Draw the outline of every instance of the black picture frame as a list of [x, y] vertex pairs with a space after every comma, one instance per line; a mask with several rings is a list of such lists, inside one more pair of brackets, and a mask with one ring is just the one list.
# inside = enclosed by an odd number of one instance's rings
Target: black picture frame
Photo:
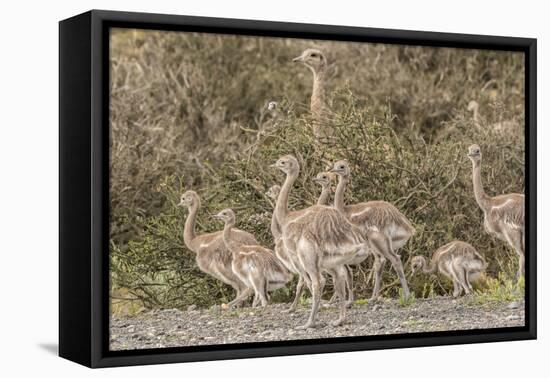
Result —
[[[258, 357], [457, 344], [535, 339], [537, 334], [536, 267], [536, 39], [396, 30], [288, 23], [93, 10], [59, 22], [59, 216], [59, 356], [90, 367], [100, 367]], [[108, 300], [109, 171], [108, 64], [109, 31], [110, 27], [123, 27], [162, 30], [206, 32], [262, 36], [291, 37], [413, 45], [519, 51], [525, 53], [525, 73], [526, 159], [527, 243], [525, 293], [526, 314], [524, 327], [477, 330], [433, 332], [411, 334], [286, 341], [261, 343], [118, 351], [109, 351], [108, 344], [109, 307]]]

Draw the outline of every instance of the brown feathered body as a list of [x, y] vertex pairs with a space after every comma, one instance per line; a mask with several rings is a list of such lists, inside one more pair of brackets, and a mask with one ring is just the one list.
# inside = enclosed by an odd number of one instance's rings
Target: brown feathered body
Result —
[[468, 150], [468, 156], [472, 162], [473, 167], [472, 176], [474, 195], [476, 201], [484, 215], [484, 227], [486, 232], [509, 244], [517, 254], [519, 259], [517, 276], [524, 276], [525, 252], [525, 195], [516, 193], [500, 195], [493, 197], [487, 195], [483, 187], [481, 176], [481, 166], [482, 156], [480, 147], [477, 145], [471, 145]]
[[[299, 261], [296, 255], [286, 249], [282, 237], [282, 231], [279, 223], [277, 220], [276, 213], [274, 210], [272, 218], [271, 229], [274, 238], [275, 246], [275, 254], [288, 270], [295, 274], [299, 274], [299, 279], [296, 286], [294, 299], [291, 305], [287, 311], [290, 312], [295, 310], [299, 302], [304, 285], [304, 278], [300, 275]], [[317, 202], [318, 205], [326, 205], [330, 194], [330, 182], [323, 184], [322, 190]], [[287, 219], [290, 221], [300, 217], [312, 209], [304, 209], [300, 210], [287, 212]], [[279, 185], [273, 185], [266, 194], [273, 200], [277, 201], [281, 188]], [[334, 272], [330, 271], [329, 272], [334, 278]]]
[[362, 229], [380, 232], [388, 236], [392, 241], [392, 245], [394, 250], [401, 248], [415, 233], [415, 229], [407, 218], [393, 205], [384, 201], [370, 201], [362, 203], [347, 205], [343, 207], [350, 221]]
[[522, 233], [523, 233], [525, 217], [525, 205], [524, 207], [525, 198], [523, 194], [508, 194], [496, 196], [491, 198], [483, 210], [484, 216], [484, 226], [487, 232], [506, 242], [507, 240], [505, 234], [508, 229], [517, 230]]
[[429, 274], [437, 272], [441, 273], [452, 281], [454, 286], [453, 296], [458, 296], [464, 289], [468, 295], [472, 289], [471, 282], [475, 282], [485, 270], [487, 266], [485, 259], [472, 245], [462, 241], [453, 241], [442, 246], [435, 251], [431, 259], [430, 264], [427, 264], [426, 259], [422, 256], [414, 256], [411, 261], [414, 270], [421, 268], [423, 272]]
[[[200, 270], [233, 287], [238, 286], [242, 287], [242, 281], [235, 274], [232, 269], [231, 265], [233, 258], [231, 253], [224, 244], [222, 231], [199, 235], [187, 247], [191, 250], [196, 253], [195, 259]], [[247, 232], [237, 229], [232, 229], [230, 238], [241, 244], [256, 244], [257, 242], [254, 236]]]
[[232, 255], [231, 267], [233, 272], [245, 283], [248, 288], [252, 288], [256, 296], [261, 302], [262, 306], [267, 306], [267, 292], [283, 287], [286, 283], [292, 279], [292, 275], [277, 258], [271, 250], [262, 246], [257, 243], [253, 244], [244, 244], [240, 242], [232, 236], [232, 230], [235, 222], [234, 213], [229, 208], [219, 213], [218, 217], [224, 220], [225, 224], [223, 232], [223, 240], [225, 245]]
[[332, 324], [339, 325], [345, 321], [345, 280], [347, 273], [345, 265], [359, 254], [369, 254], [369, 243], [341, 213], [332, 207], [317, 205], [308, 208], [297, 214], [293, 214], [288, 209], [288, 200], [291, 189], [299, 174], [299, 163], [292, 155], [286, 155], [277, 160], [274, 166], [286, 173], [286, 178], [280, 193], [274, 210], [276, 219], [281, 227], [284, 248], [291, 258], [300, 275], [308, 286], [312, 294], [312, 305], [310, 315], [305, 325], [299, 328], [309, 328], [314, 326], [315, 320], [324, 286], [322, 274], [324, 270], [332, 270], [337, 284], [335, 288], [341, 301], [339, 318]]
[[308, 259], [314, 260], [319, 267], [328, 270], [347, 264], [358, 257], [366, 257], [369, 251], [365, 241], [359, 230], [350, 223], [335, 209], [327, 206], [315, 205], [299, 213], [295, 212], [289, 221], [283, 226], [284, 244], [285, 248], [290, 251], [296, 251], [300, 260], [306, 259], [305, 253]]
[[[245, 283], [233, 272], [231, 264], [233, 258], [231, 253], [225, 245], [222, 231], [197, 235], [195, 231], [197, 215], [201, 203], [198, 194], [192, 191], [188, 191], [182, 195], [182, 203], [188, 207], [189, 211], [184, 227], [184, 243], [188, 249], [195, 253], [195, 258], [197, 265], [201, 271], [233, 287], [237, 292], [237, 297], [246, 287]], [[242, 244], [258, 244], [257, 240], [252, 234], [235, 228], [231, 231], [230, 238]]]
[[[376, 299], [379, 295], [381, 288], [382, 274], [386, 260], [389, 260], [397, 274], [402, 287], [404, 296], [408, 297], [410, 293], [400, 257], [396, 251], [404, 245], [415, 232], [414, 228], [405, 216], [393, 205], [384, 201], [374, 201], [345, 205], [344, 194], [351, 175], [349, 164], [346, 160], [336, 161], [331, 171], [340, 176], [335, 195], [334, 207], [340, 212], [367, 237], [377, 243], [377, 253], [375, 253], [374, 272], [374, 278], [375, 284], [373, 289], [372, 298]], [[351, 264], [358, 264], [363, 261], [359, 257]]]

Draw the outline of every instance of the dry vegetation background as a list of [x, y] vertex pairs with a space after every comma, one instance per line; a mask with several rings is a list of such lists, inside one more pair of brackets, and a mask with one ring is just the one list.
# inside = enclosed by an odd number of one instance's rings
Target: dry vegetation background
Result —
[[[414, 224], [418, 232], [400, 252], [406, 265], [413, 254], [430, 255], [437, 247], [454, 239], [467, 240], [489, 259], [488, 275], [514, 276], [515, 254], [504, 244], [491, 238], [482, 230], [482, 214], [473, 198], [470, 161], [465, 156], [469, 144], [480, 143], [484, 157], [482, 172], [487, 193], [524, 192], [524, 54], [507, 52], [229, 36], [117, 29], [112, 31], [110, 57], [111, 244], [110, 253], [112, 312], [130, 314], [141, 308], [207, 306], [232, 298], [232, 289], [197, 270], [193, 253], [183, 245], [183, 225], [187, 210], [175, 207], [183, 190], [194, 189], [203, 197], [197, 228], [199, 233], [222, 229], [222, 225], [209, 216], [227, 206], [236, 210], [239, 227], [254, 234], [266, 246], [273, 247], [269, 229], [272, 205], [264, 193], [271, 185], [283, 183], [283, 175], [267, 167], [281, 155], [291, 153], [299, 158], [303, 170], [291, 196], [291, 207], [300, 208], [313, 204], [321, 189], [310, 179], [336, 159], [348, 159], [353, 166], [353, 180], [345, 196], [348, 203], [382, 198], [396, 205]], [[323, 50], [329, 62], [328, 89], [334, 114], [335, 142], [315, 149], [308, 110], [312, 79], [309, 70], [290, 61], [308, 46]], [[417, 297], [449, 293], [449, 283], [427, 275], [409, 278]], [[370, 281], [371, 259], [355, 270], [355, 288], [358, 298], [368, 297], [373, 285]], [[515, 120], [518, 126], [512, 133], [498, 134], [485, 125], [502, 120]], [[394, 272], [388, 266], [385, 273], [383, 295], [395, 295], [398, 288]], [[480, 102], [481, 128], [476, 127], [466, 108], [470, 99]], [[272, 296], [275, 301], [285, 301], [292, 297], [292, 284]], [[276, 112], [266, 110], [268, 100], [279, 103]]]

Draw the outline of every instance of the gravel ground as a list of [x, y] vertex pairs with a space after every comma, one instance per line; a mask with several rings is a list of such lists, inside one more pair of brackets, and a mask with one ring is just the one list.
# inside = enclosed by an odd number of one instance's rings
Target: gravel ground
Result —
[[130, 317], [112, 317], [111, 324], [110, 344], [111, 350], [118, 350], [198, 345], [256, 342], [297, 339], [310, 339], [331, 337], [405, 333], [452, 330], [524, 326], [524, 302], [491, 302], [483, 304], [475, 304], [468, 298], [455, 299], [443, 297], [420, 300], [407, 307], [400, 307], [395, 300], [384, 300], [361, 305], [355, 305], [348, 312], [347, 322], [343, 326], [333, 327], [330, 322], [338, 317], [338, 308], [323, 304], [318, 316], [318, 323], [316, 329], [296, 330], [296, 326], [304, 324], [309, 312], [309, 306], [300, 306], [295, 313], [288, 314], [281, 312], [289, 306], [285, 304], [272, 304], [265, 308], [246, 308], [234, 310], [223, 310], [219, 305], [202, 311], [191, 306], [186, 312], [174, 309], [162, 310], [155, 310]]

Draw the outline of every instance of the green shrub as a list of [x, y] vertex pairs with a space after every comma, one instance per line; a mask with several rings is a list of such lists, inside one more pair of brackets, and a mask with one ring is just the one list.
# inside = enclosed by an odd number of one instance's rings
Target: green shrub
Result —
[[524, 298], [525, 288], [524, 278], [517, 279], [514, 277], [501, 272], [497, 276], [496, 278], [488, 277], [485, 281], [485, 288], [475, 291], [474, 300], [475, 303], [484, 303], [493, 301], [500, 302], [507, 302], [520, 300]]
[[405, 297], [403, 293], [403, 289], [400, 288], [398, 292], [399, 294], [397, 303], [402, 307], [407, 307], [416, 303], [416, 297], [414, 292], [413, 292], [408, 296], [410, 297]]

